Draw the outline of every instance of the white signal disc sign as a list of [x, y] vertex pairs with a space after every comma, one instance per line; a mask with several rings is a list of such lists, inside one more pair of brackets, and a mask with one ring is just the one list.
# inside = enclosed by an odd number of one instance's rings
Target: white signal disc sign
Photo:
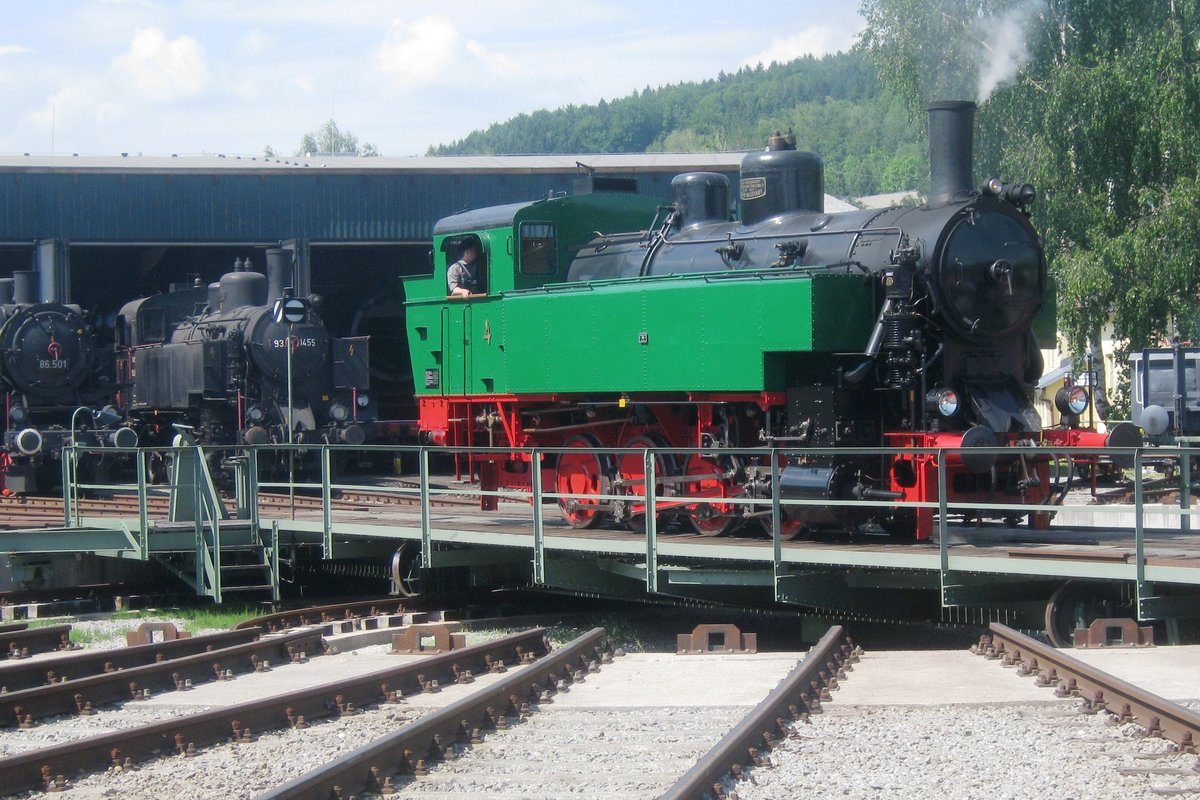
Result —
[[274, 316], [276, 321], [282, 323], [296, 324], [304, 322], [306, 317], [306, 305], [303, 300], [295, 298], [290, 298], [276, 302]]

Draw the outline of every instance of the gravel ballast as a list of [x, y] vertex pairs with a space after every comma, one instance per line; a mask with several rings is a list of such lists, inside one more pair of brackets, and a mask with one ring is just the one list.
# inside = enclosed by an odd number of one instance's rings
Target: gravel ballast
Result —
[[1191, 771], [1198, 759], [1193, 755], [1175, 755], [1164, 759], [1148, 758], [1168, 752], [1166, 740], [1140, 738], [1137, 725], [1110, 725], [1107, 716], [1080, 714], [1078, 699], [1003, 706], [836, 707], [836, 695], [825, 714], [811, 717], [811, 724], [797, 726], [797, 735], [771, 754], [775, 767], [754, 769], [750, 778], [733, 785], [739, 800], [790, 800], [797, 797], [825, 797], [852, 800], [915, 800], [919, 798], [984, 798], [1000, 800], [1163, 800], [1162, 788], [1200, 790], [1200, 771], [1187, 775], [1123, 774], [1120, 770], [1156, 768]]

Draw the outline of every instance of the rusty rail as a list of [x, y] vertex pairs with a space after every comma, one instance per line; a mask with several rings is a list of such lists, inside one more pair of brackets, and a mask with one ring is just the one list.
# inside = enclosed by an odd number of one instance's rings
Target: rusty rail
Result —
[[[32, 526], [53, 527], [63, 524], [63, 497], [49, 496], [13, 496], [0, 498], [0, 529]], [[409, 506], [419, 504], [419, 496], [414, 485], [413, 494], [409, 495], [394, 491], [338, 490], [338, 495], [330, 500], [331, 508], [337, 511], [351, 511], [378, 507], [402, 505]], [[75, 501], [80, 515], [87, 517], [137, 516], [140, 506], [139, 497], [133, 494], [117, 494], [106, 498], [81, 498]], [[258, 506], [261, 513], [268, 515], [279, 513], [287, 507], [312, 511], [322, 509], [326, 502], [319, 497], [261, 492], [258, 497]], [[168, 513], [169, 499], [163, 494], [148, 494], [146, 498], [148, 511], [151, 517], [162, 517]], [[470, 507], [479, 505], [477, 499], [452, 497], [441, 495], [431, 501], [431, 506]], [[232, 513], [236, 508], [235, 500], [227, 499], [224, 504]]]
[[998, 623], [992, 623], [990, 641], [982, 641], [975, 651], [990, 658], [1001, 658], [1006, 665], [1017, 665], [1022, 675], [1036, 675], [1040, 685], [1057, 686], [1056, 692], [1061, 696], [1080, 696], [1090, 709], [1106, 709], [1124, 721], [1134, 721], [1146, 728], [1150, 735], [1162, 736], [1176, 743], [1184, 751], [1195, 752], [1200, 735], [1200, 714], [1170, 701], [1087, 664], [1067, 654]]
[[546, 653], [545, 629], [537, 628], [459, 651], [410, 662], [389, 669], [229, 707], [212, 710], [0, 759], [0, 775], [5, 777], [5, 793], [46, 789], [61, 776], [76, 776], [163, 755], [182, 754], [212, 744], [223, 744], [232, 739], [244, 741], [257, 732], [302, 725], [308, 720], [344, 713], [356, 707], [397, 700], [399, 693], [416, 693], [433, 681], [452, 683], [469, 671], [483, 673], [499, 663], [517, 664], [528, 654]]
[[392, 774], [412, 774], [426, 767], [425, 762], [442, 760], [449, 749], [472, 741], [484, 732], [506, 727], [508, 717], [524, 716], [545, 692], [555, 693], [560, 681], [572, 682], [575, 671], [587, 671], [593, 659], [598, 661], [605, 632], [603, 628], [595, 628], [559, 650], [511, 676], [442, 709], [403, 726], [396, 731], [292, 781], [258, 796], [257, 800], [327, 800], [332, 797], [351, 797], [366, 792], [391, 794]]
[[69, 637], [71, 629], [71, 624], [59, 624], [42, 627], [21, 629], [0, 633], [0, 653], [7, 658], [21, 658], [36, 653], [42, 653], [72, 649]]
[[119, 669], [128, 669], [250, 642], [262, 634], [262, 628], [251, 628], [243, 630], [222, 632], [109, 650], [89, 651], [32, 661], [0, 661], [0, 686], [7, 692], [37, 687], [70, 679], [78, 679]]
[[738, 779], [744, 766], [766, 764], [770, 757], [766, 755], [776, 741], [789, 735], [788, 721], [803, 719], [810, 713], [821, 713], [821, 702], [831, 699], [827, 690], [837, 688], [837, 682], [859, 657], [840, 626], [833, 626], [827, 632], [775, 689], [669, 789], [659, 800], [698, 800], [705, 797], [725, 797], [722, 777], [731, 772]]
[[311, 625], [325, 625], [368, 616], [381, 616], [405, 613], [405, 600], [398, 598], [384, 598], [380, 599], [311, 607], [278, 612], [246, 620], [236, 625], [234, 629], [257, 627], [272, 631]]
[[220, 679], [234, 675], [255, 671], [262, 660], [276, 665], [290, 662], [293, 653], [313, 654], [321, 650], [322, 640], [319, 631], [307, 630], [284, 636], [269, 638], [175, 659], [7, 693], [0, 696], [0, 726], [31, 725], [34, 720], [57, 714], [91, 713], [89, 709], [112, 703], [140, 699], [147, 691], [157, 693], [176, 690], [189, 681], [195, 683]]

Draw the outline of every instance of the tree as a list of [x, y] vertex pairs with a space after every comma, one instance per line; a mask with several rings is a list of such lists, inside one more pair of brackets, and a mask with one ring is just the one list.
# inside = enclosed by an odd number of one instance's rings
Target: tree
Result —
[[[950, 98], [930, 96], [921, 81], [919, 51], [956, 30], [979, 37], [977, 23], [1028, 7], [1033, 10], [1023, 43], [1029, 60], [1008, 84], [999, 86], [980, 108], [977, 174], [999, 174], [1033, 182], [1040, 193], [1033, 220], [1043, 233], [1052, 272], [1058, 282], [1059, 327], [1076, 357], [1097, 348], [1103, 324], [1111, 323], [1118, 339], [1116, 358], [1122, 364], [1129, 350], [1155, 344], [1193, 327], [1200, 275], [1200, 141], [1195, 132], [1200, 113], [1198, 0], [1112, 0], [1103, 4], [1088, 0], [952, 0], [866, 0], [863, 7], [869, 25], [861, 40], [886, 82], [904, 95], [914, 114], [929, 100]], [[979, 69], [961, 58], [971, 47], [953, 43], [942, 63], [969, 72]], [[903, 26], [905, 16], [934, 21], [939, 27]], [[969, 26], [943, 12], [949, 7], [973, 21]]]
[[316, 131], [304, 134], [296, 155], [314, 155], [319, 154], [339, 156], [346, 155], [369, 156], [379, 156], [380, 152], [373, 144], [367, 143], [359, 144], [357, 136], [348, 131], [342, 131], [334, 119], [330, 119]]

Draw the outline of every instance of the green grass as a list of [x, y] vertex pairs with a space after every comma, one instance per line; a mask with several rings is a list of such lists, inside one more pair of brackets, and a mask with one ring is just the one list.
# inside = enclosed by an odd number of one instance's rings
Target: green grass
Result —
[[117, 638], [123, 638], [125, 630], [135, 630], [143, 619], [171, 619], [181, 630], [193, 633], [218, 629], [228, 629], [245, 620], [261, 615], [261, 609], [249, 606], [240, 607], [236, 606], [148, 609], [133, 611], [120, 611], [109, 615], [106, 619], [128, 621], [128, 625], [117, 631], [102, 631], [79, 626], [80, 619], [73, 617], [62, 617], [32, 620], [28, 621], [29, 628], [34, 628], [66, 623], [74, 623], [69, 636], [72, 642], [84, 646], [90, 646]]
[[234, 606], [224, 605], [219, 607], [201, 607], [186, 609], [172, 609], [170, 613], [171, 617], [179, 617], [185, 619], [185, 629], [191, 631], [210, 629], [229, 629], [246, 620], [263, 615], [262, 608], [254, 606]]

